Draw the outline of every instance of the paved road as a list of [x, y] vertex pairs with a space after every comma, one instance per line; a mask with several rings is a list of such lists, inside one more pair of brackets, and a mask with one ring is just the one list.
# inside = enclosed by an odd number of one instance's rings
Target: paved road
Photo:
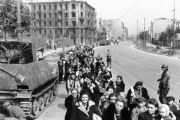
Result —
[[[160, 68], [162, 64], [168, 64], [169, 66], [170, 73], [171, 77], [170, 81], [171, 85], [171, 87], [169, 95], [172, 95], [176, 97], [176, 101], [180, 99], [180, 94], [178, 94], [178, 93], [180, 89], [180, 59], [174, 59], [164, 56], [155, 55], [153, 54], [140, 51], [133, 48], [131, 43], [127, 42], [121, 42], [119, 46], [114, 45], [96, 48], [96, 54], [99, 54], [98, 53], [105, 59], [106, 50], [109, 49], [111, 50], [113, 62], [112, 65], [112, 70], [114, 78], [115, 76], [119, 74], [123, 76], [126, 86], [126, 91], [138, 80], [144, 81], [144, 85], [148, 90], [151, 97], [158, 98], [157, 93], [157, 89], [158, 83], [156, 82], [158, 78], [160, 78], [162, 72]], [[65, 84], [61, 84], [60, 86], [59, 93], [55, 102], [36, 120], [63, 120], [64, 118], [65, 112], [66, 110], [64, 106], [64, 99], [66, 96], [65, 88]]]

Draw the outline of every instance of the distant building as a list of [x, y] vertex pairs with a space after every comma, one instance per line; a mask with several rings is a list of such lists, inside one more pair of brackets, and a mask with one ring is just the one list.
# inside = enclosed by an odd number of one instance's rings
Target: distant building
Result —
[[[161, 32], [165, 32], [168, 27], [172, 27], [173, 25], [173, 20], [170, 20], [166, 18], [158, 18], [154, 19], [154, 20], [151, 24], [151, 31], [152, 37], [156, 40], [158, 40], [161, 33]], [[175, 20], [175, 29], [179, 29], [180, 27], [180, 21], [179, 20]]]
[[68, 38], [73, 39], [75, 44], [78, 44], [93, 43], [93, 42], [95, 38], [96, 22], [96, 14], [95, 9], [86, 2], [84, 1], [79, 1], [71, 0], [65, 1], [67, 0], [63, 0], [61, 1], [57, 1], [51, 2], [45, 1], [47, 2], [32, 2], [30, 3], [31, 7], [31, 10], [34, 20], [32, 21], [31, 32], [32, 35], [42, 35], [52, 39], [59, 38]]
[[107, 31], [107, 40], [124, 40], [128, 38], [128, 29], [124, 24], [121, 20], [120, 22], [117, 18], [117, 20], [102, 20], [102, 23], [105, 27]]

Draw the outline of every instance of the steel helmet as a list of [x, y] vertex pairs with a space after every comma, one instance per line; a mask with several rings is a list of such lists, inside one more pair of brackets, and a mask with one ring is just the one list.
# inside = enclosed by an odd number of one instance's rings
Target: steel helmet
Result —
[[164, 64], [160, 67], [163, 68], [164, 68], [168, 70], [168, 65]]

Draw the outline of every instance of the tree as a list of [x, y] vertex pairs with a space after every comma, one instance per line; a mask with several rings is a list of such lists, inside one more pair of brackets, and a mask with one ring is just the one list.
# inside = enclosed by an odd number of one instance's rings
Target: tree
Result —
[[[5, 36], [5, 41], [6, 39], [6, 33], [10, 33], [9, 34], [17, 36], [17, 31], [18, 33], [17, 28], [18, 24], [17, 23], [17, 4], [15, 0], [0, 0], [0, 29], [4, 32]], [[30, 12], [28, 8], [28, 7], [25, 6], [21, 3], [20, 7], [21, 11], [21, 22], [22, 32], [29, 31], [30, 29], [30, 20], [31, 22]]]

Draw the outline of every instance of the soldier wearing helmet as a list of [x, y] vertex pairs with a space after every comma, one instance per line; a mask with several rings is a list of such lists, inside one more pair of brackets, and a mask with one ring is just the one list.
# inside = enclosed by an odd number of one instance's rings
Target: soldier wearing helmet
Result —
[[169, 81], [170, 79], [170, 75], [168, 73], [168, 65], [164, 64], [161, 66], [161, 68], [163, 72], [160, 79], [158, 79], [159, 85], [159, 90], [158, 91], [159, 95], [159, 99], [162, 104], [166, 103], [165, 102], [165, 99], [168, 94], [168, 93], [170, 89], [170, 85]]

